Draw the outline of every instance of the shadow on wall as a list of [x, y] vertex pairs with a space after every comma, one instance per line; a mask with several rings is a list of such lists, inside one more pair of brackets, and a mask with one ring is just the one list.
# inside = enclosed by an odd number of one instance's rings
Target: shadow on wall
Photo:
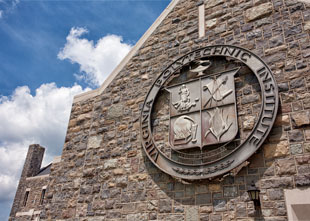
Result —
[[[181, 180], [172, 177], [159, 170], [147, 157], [143, 151], [143, 155], [145, 162], [145, 166], [148, 173], [154, 182], [152, 186], [153, 191], [151, 191], [154, 196], [154, 207], [158, 207], [159, 213], [164, 213], [185, 214], [186, 217], [189, 213], [200, 215], [200, 220], [208, 220], [209, 218], [221, 220], [226, 219], [230, 220], [238, 218], [252, 217], [255, 220], [266, 220], [262, 217], [267, 215], [268, 211], [263, 211], [259, 208], [255, 210], [254, 205], [248, 195], [247, 190], [253, 181], [254, 181], [258, 187], [261, 179], [272, 174], [274, 169], [274, 165], [265, 166], [264, 161], [263, 152], [261, 148], [257, 153], [252, 156], [248, 161], [249, 165], [243, 168], [235, 177], [229, 176], [212, 180], [188, 181]], [[266, 194], [263, 190], [262, 195]], [[157, 203], [155, 199], [159, 199]]]

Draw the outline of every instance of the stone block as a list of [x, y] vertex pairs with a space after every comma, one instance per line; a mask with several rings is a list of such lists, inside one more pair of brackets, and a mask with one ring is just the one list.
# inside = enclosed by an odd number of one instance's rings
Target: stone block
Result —
[[300, 111], [302, 112], [293, 113], [291, 114], [292, 126], [293, 124], [294, 128], [296, 128], [309, 125], [310, 123], [310, 116], [309, 118], [310, 114], [309, 111]]
[[158, 209], [160, 213], [171, 213], [172, 211], [172, 204], [171, 200], [167, 199], [160, 199], [159, 202], [159, 207]]
[[158, 201], [156, 200], [152, 200], [148, 202], [147, 209], [150, 211], [157, 211], [158, 203]]
[[267, 192], [269, 200], [284, 200], [284, 194], [283, 190], [279, 189], [269, 189]]
[[255, 122], [255, 116], [245, 116], [243, 119], [242, 125], [243, 123], [243, 129], [246, 130], [252, 130], [254, 126]]
[[289, 154], [289, 145], [287, 141], [280, 141], [279, 143], [273, 144], [266, 144], [263, 146], [264, 154], [265, 158], [268, 159], [274, 158], [281, 157], [285, 156]]
[[209, 184], [209, 186], [208, 187], [210, 192], [216, 192], [221, 191], [221, 185], [219, 184]]
[[185, 210], [185, 220], [188, 221], [199, 221], [199, 216], [198, 207], [196, 206], [192, 206], [190, 207], [186, 207]]
[[260, 97], [258, 94], [252, 94], [250, 95], [244, 96], [241, 101], [242, 106], [243, 105], [256, 102], [259, 101]]
[[288, 158], [290, 159], [285, 159], [276, 161], [275, 166], [276, 164], [276, 171], [277, 175], [281, 176], [286, 175], [291, 175], [296, 174], [296, 171], [295, 162], [293, 158]]
[[296, 157], [296, 161], [298, 165], [310, 164], [310, 155], [303, 155], [305, 156], [300, 156]]
[[90, 113], [86, 113], [88, 114], [80, 114], [77, 118], [77, 122], [78, 124], [86, 120], [90, 120], [92, 117]]
[[279, 178], [274, 178], [262, 179], [261, 182], [261, 188], [265, 189], [276, 188], [286, 188], [293, 187], [293, 181], [292, 177], [281, 177]]
[[292, 130], [288, 132], [289, 140], [291, 142], [299, 142], [304, 141], [304, 137], [302, 131], [303, 130], [296, 129], [294, 130]]
[[208, 0], [205, 5], [206, 10], [207, 9], [218, 5], [224, 3], [224, 0]]
[[250, 157], [248, 161], [250, 162], [249, 167], [250, 168], [256, 168], [263, 167], [265, 166], [264, 162], [263, 151], [259, 151], [258, 153], [254, 154]]
[[201, 205], [206, 204], [210, 204], [211, 202], [211, 194], [207, 193], [203, 194], [200, 194], [196, 195], [196, 204]]
[[309, 129], [305, 129], [304, 132], [305, 138], [307, 141], [310, 140], [310, 130]]
[[210, 221], [223, 221], [222, 216], [221, 214], [210, 214]]
[[131, 214], [127, 215], [127, 221], [138, 221], [136, 220], [143, 221], [147, 221], [148, 219], [148, 214], [146, 213], [137, 213], [135, 214]]
[[310, 21], [306, 21], [304, 24], [304, 29], [305, 31], [309, 31], [310, 29]]
[[237, 186], [227, 186], [225, 187], [224, 188], [224, 197], [234, 197], [238, 196], [238, 190]]
[[226, 205], [226, 200], [222, 199], [214, 199], [213, 201], [214, 211], [217, 212], [223, 212], [227, 210]]
[[117, 105], [113, 105], [108, 108], [106, 118], [108, 120], [116, 119], [120, 118], [123, 114], [123, 105], [119, 104], [115, 104]]
[[244, 203], [238, 203], [236, 206], [236, 216], [239, 217], [247, 217], [246, 206], [246, 204]]
[[206, 22], [206, 28], [209, 29], [210, 29], [216, 26], [217, 22], [217, 18], [212, 18], [214, 19], [211, 19], [207, 21]]
[[91, 177], [95, 176], [96, 172], [95, 173], [95, 168], [87, 168], [89, 169], [84, 169], [83, 173], [83, 177]]
[[212, 206], [201, 206], [200, 209], [200, 213], [212, 213]]
[[267, 2], [269, 3], [265, 3], [252, 8], [247, 9], [245, 12], [245, 18], [247, 22], [249, 22], [263, 17], [268, 15], [268, 14], [272, 13], [273, 7], [271, 2]]
[[111, 160], [106, 160], [104, 163], [104, 168], [105, 170], [110, 169], [114, 169], [118, 166], [117, 163], [118, 165], [118, 160], [116, 159], [109, 159]]
[[263, 217], [269, 217], [273, 216], [273, 209], [268, 209], [264, 208], [263, 210], [262, 208], [262, 213]]
[[295, 155], [296, 154], [302, 154], [303, 152], [302, 148], [302, 144], [291, 144], [290, 146], [290, 150], [291, 154]]
[[88, 149], [99, 148], [101, 144], [102, 138], [102, 136], [100, 135], [98, 136], [93, 136], [89, 137], [87, 144], [87, 147]]
[[122, 177], [117, 177], [115, 181], [116, 181], [116, 186], [121, 187], [123, 188], [127, 186], [128, 182], [126, 177], [124, 176]]
[[305, 82], [303, 78], [296, 78], [298, 79], [293, 79], [290, 83], [291, 90], [292, 89], [300, 88], [305, 86]]
[[129, 181], [137, 182], [140, 181], [146, 180], [148, 176], [147, 174], [136, 174], [134, 175], [130, 175], [129, 177]]
[[279, 126], [277, 127], [282, 126], [289, 126], [290, 124], [290, 119], [289, 115], [285, 114], [286, 115], [278, 115], [275, 121], [274, 126]]
[[124, 170], [121, 168], [117, 168], [119, 169], [114, 169], [113, 172], [114, 175], [123, 175], [124, 174]]
[[306, 186], [310, 186], [310, 174], [306, 174], [302, 175], [298, 175], [294, 177], [295, 183], [297, 187]]
[[284, 51], [287, 50], [287, 46], [286, 45], [283, 45], [269, 49], [266, 49], [265, 52], [266, 55], [269, 55], [274, 54], [280, 51]]
[[200, 215], [200, 221], [209, 221], [209, 215], [203, 214], [204, 215]]

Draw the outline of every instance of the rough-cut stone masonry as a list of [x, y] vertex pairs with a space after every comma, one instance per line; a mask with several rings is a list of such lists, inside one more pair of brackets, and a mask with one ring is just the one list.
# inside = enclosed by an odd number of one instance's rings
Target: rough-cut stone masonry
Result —
[[[24, 165], [20, 180], [15, 197], [12, 208], [10, 216], [18, 216], [14, 219], [18, 220], [21, 219], [21, 220], [30, 219], [32, 216], [19, 216], [25, 213], [30, 213], [34, 215], [35, 210], [36, 211], [36, 215], [40, 215], [40, 210], [43, 209], [44, 205], [40, 203], [41, 199], [42, 188], [46, 187], [49, 183], [48, 175], [37, 176], [40, 171], [40, 169], [45, 149], [39, 145], [30, 145]], [[28, 196], [26, 201], [25, 198], [26, 191], [30, 191], [29, 192]]]
[[[287, 220], [287, 209], [285, 203], [283, 190], [310, 186], [310, 93], [309, 89], [310, 81], [310, 41], [309, 37], [310, 25], [310, 5], [293, 0], [208, 0], [205, 4], [206, 33], [204, 38], [198, 38], [198, 0], [182, 0], [173, 10], [101, 95], [78, 102], [73, 104], [66, 138], [60, 163], [52, 168], [47, 189], [47, 198], [41, 213], [41, 220], [116, 220], [121, 221], [154, 220], [189, 221], [204, 220], [252, 220], [281, 221]], [[271, 69], [276, 78], [279, 87], [280, 107], [274, 127], [265, 144], [248, 160], [249, 164], [235, 176], [227, 176], [221, 180], [203, 180], [191, 183], [184, 183], [165, 174], [156, 168], [143, 153], [140, 140], [139, 123], [140, 109], [148, 91], [157, 76], [171, 63], [179, 57], [195, 49], [214, 44], [229, 44], [243, 47], [261, 56]], [[239, 78], [238, 101], [241, 105], [255, 102], [260, 99], [255, 89], [255, 82], [249, 84], [249, 79]], [[253, 180], [261, 191], [261, 212], [255, 212], [253, 204], [248, 198], [246, 190]], [[252, 105], [249, 111], [238, 115], [242, 119], [240, 127], [250, 130], [255, 120], [255, 109]]]

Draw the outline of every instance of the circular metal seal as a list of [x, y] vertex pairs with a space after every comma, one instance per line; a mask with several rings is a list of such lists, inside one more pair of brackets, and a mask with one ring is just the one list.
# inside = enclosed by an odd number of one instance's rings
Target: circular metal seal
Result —
[[[229, 45], [214, 45], [195, 50], [179, 58], [161, 73], [151, 87], [143, 104], [140, 121], [142, 145], [147, 156], [161, 171], [182, 179], [193, 180], [210, 178], [222, 175], [237, 167], [249, 158], [264, 142], [271, 130], [277, 114], [279, 98], [275, 79], [271, 71], [261, 58], [246, 49]], [[191, 154], [191, 148], [204, 149], [209, 145], [218, 145], [221, 147], [212, 151], [217, 153], [226, 148], [225, 144], [231, 144], [232, 140], [238, 133], [238, 123], [232, 115], [237, 115], [234, 75], [239, 72], [238, 68], [214, 75], [207, 72], [211, 59], [216, 57], [223, 57], [237, 61], [250, 69], [257, 79], [260, 87], [261, 98], [260, 111], [251, 132], [227, 154], [212, 160], [204, 161], [205, 153]], [[171, 93], [170, 100], [170, 131], [165, 135], [169, 138], [170, 149], [179, 156], [192, 159], [191, 163], [178, 161], [173, 157], [167, 156], [155, 142], [152, 132], [152, 114], [157, 96], [164, 89]], [[168, 82], [175, 76], [179, 75], [181, 70], [185, 67], [189, 67], [192, 63], [196, 64], [195, 68], [191, 69], [191, 73], [197, 73], [196, 78], [188, 82], [180, 82], [176, 86], [166, 87]]]

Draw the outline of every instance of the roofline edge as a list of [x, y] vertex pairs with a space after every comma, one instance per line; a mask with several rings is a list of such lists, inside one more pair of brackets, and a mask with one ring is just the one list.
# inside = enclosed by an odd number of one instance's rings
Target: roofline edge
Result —
[[101, 94], [106, 88], [114, 79], [117, 75], [124, 67], [129, 61], [132, 58], [145, 42], [168, 15], [172, 10], [181, 0], [172, 0], [170, 3], [155, 21], [150, 27], [138, 41], [135, 45], [123, 59], [111, 73], [106, 79], [100, 87], [94, 90], [79, 94], [79, 95], [74, 96], [73, 103], [77, 103], [96, 96]]

